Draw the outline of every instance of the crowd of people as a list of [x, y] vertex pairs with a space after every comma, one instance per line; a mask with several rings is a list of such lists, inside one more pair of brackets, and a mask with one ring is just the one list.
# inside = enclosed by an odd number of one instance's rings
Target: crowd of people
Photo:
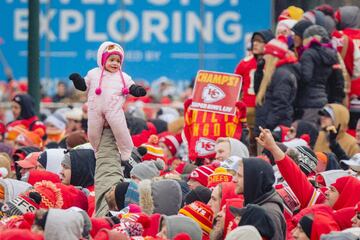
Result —
[[[315, 240], [320, 239], [360, 239], [360, 121], [355, 113], [350, 114], [349, 107], [360, 98], [360, 8], [353, 6], [344, 6], [336, 10], [326, 4], [306, 12], [294, 6], [285, 9], [278, 18], [276, 30], [260, 30], [253, 33], [248, 55], [235, 67], [235, 73], [243, 77], [243, 85], [234, 116], [191, 109], [193, 83], [178, 97], [174, 96], [174, 89], [166, 78], [160, 80], [157, 90], [133, 81], [120, 67], [125, 59], [123, 49], [117, 43], [105, 42], [98, 49], [97, 67], [89, 71], [85, 77], [75, 72], [69, 77], [78, 94], [85, 96], [87, 100], [82, 106], [67, 105], [54, 111], [42, 110], [40, 116], [36, 116], [34, 101], [23, 86], [11, 80], [7, 94], [11, 101], [11, 111], [0, 111], [0, 239], [75, 239], [160, 239], [182, 240], [283, 239]], [[57, 94], [51, 99], [43, 99], [44, 102], [68, 102], [65, 87], [67, 83], [59, 82]], [[160, 108], [150, 107], [150, 103], [162, 103]], [[349, 125], [350, 121], [357, 123], [353, 130]]]

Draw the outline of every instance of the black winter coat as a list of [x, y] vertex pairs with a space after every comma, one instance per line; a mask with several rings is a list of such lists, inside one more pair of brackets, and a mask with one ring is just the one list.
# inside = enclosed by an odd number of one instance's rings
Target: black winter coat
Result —
[[329, 78], [333, 72], [333, 65], [338, 63], [337, 57], [336, 50], [326, 47], [322, 46], [317, 43], [312, 43], [310, 47], [306, 50], [305, 50], [300, 59], [301, 69], [301, 77], [298, 83], [298, 93], [296, 103], [296, 107], [301, 109], [308, 108], [321, 108], [328, 103], [328, 97], [327, 93], [328, 81]]
[[259, 133], [258, 128], [260, 126], [272, 130], [279, 125], [283, 125], [290, 126], [293, 120], [293, 116], [294, 110], [293, 106], [295, 99], [297, 91], [297, 82], [300, 75], [300, 66], [297, 62], [296, 64], [285, 64], [277, 68], [274, 73], [272, 77], [271, 82], [268, 87], [265, 94], [264, 102], [262, 106], [256, 106], [256, 115], [255, 124], [256, 122], [255, 134]]

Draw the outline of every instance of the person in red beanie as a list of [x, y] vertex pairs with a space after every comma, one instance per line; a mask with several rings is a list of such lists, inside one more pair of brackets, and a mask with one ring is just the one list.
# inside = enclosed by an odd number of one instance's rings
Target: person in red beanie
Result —
[[164, 136], [160, 137], [159, 142], [159, 146], [163, 149], [164, 155], [164, 157], [168, 166], [169, 170], [176, 169], [174, 168], [178, 167], [181, 162], [181, 160], [178, 156], [178, 152], [180, 148], [180, 146], [183, 141], [181, 135], [181, 134], [174, 135], [172, 134], [167, 134]]
[[181, 143], [182, 143], [182, 139], [180, 134], [176, 135], [169, 134], [164, 136], [159, 139], [159, 146], [163, 149], [165, 158], [167, 159], [171, 159], [175, 157], [176, 157], [178, 151]]
[[255, 136], [259, 134], [258, 126], [262, 126], [273, 130], [276, 126], [281, 125], [290, 126], [293, 120], [292, 116], [294, 112], [293, 105], [294, 104], [297, 90], [297, 81], [300, 77], [300, 66], [296, 63], [297, 59], [289, 52], [285, 38], [281, 37], [278, 39], [274, 39], [265, 45], [264, 58], [265, 61], [264, 74], [262, 79], [257, 79], [257, 81], [261, 81], [261, 83], [255, 83], [259, 88], [254, 90], [257, 92], [256, 101]]
[[214, 171], [216, 167], [213, 165], [206, 165], [198, 167], [190, 173], [188, 181], [188, 185], [191, 190], [195, 189], [196, 187], [201, 185], [207, 187], [208, 185], [208, 178]]

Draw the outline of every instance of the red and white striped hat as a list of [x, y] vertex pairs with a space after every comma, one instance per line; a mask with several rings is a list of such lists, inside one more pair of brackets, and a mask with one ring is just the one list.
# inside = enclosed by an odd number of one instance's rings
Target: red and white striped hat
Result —
[[216, 167], [212, 165], [204, 165], [199, 167], [198, 167], [190, 173], [189, 180], [192, 180], [197, 181], [201, 184], [206, 187], [208, 186], [208, 178], [214, 171]]
[[172, 134], [168, 135], [167, 135], [161, 138], [160, 138], [159, 142], [163, 142], [168, 148], [173, 156], [175, 156], [182, 142], [181, 134], [175, 135], [170, 135]]
[[164, 160], [164, 153], [161, 147], [158, 145], [159, 141], [158, 137], [155, 135], [151, 135], [149, 138], [147, 143], [140, 145], [147, 149], [147, 152], [142, 158], [143, 161], [151, 160], [155, 160], [160, 159]]
[[288, 46], [286, 42], [286, 39], [284, 39], [284, 36], [280, 36], [276, 39], [273, 39], [265, 45], [264, 54], [268, 54], [272, 55], [281, 59], [285, 57], [288, 51]]

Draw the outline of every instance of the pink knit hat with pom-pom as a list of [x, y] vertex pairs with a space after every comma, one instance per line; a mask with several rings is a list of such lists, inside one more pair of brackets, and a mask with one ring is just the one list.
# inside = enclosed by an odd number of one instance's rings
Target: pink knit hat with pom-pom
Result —
[[[107, 46], [102, 54], [101, 62], [102, 68], [101, 74], [98, 87], [95, 91], [96, 95], [100, 95], [102, 92], [101, 88], [103, 77], [104, 72], [105, 68], [105, 64], [108, 58], [112, 55], [116, 55], [120, 57], [120, 65], [121, 67], [124, 59], [124, 51], [122, 47], [120, 45], [116, 44], [109, 44], [111, 45]], [[123, 86], [122, 93], [123, 95], [127, 95], [129, 94], [129, 90], [126, 86], [124, 77], [120, 68], [120, 75], [122, 82]]]

